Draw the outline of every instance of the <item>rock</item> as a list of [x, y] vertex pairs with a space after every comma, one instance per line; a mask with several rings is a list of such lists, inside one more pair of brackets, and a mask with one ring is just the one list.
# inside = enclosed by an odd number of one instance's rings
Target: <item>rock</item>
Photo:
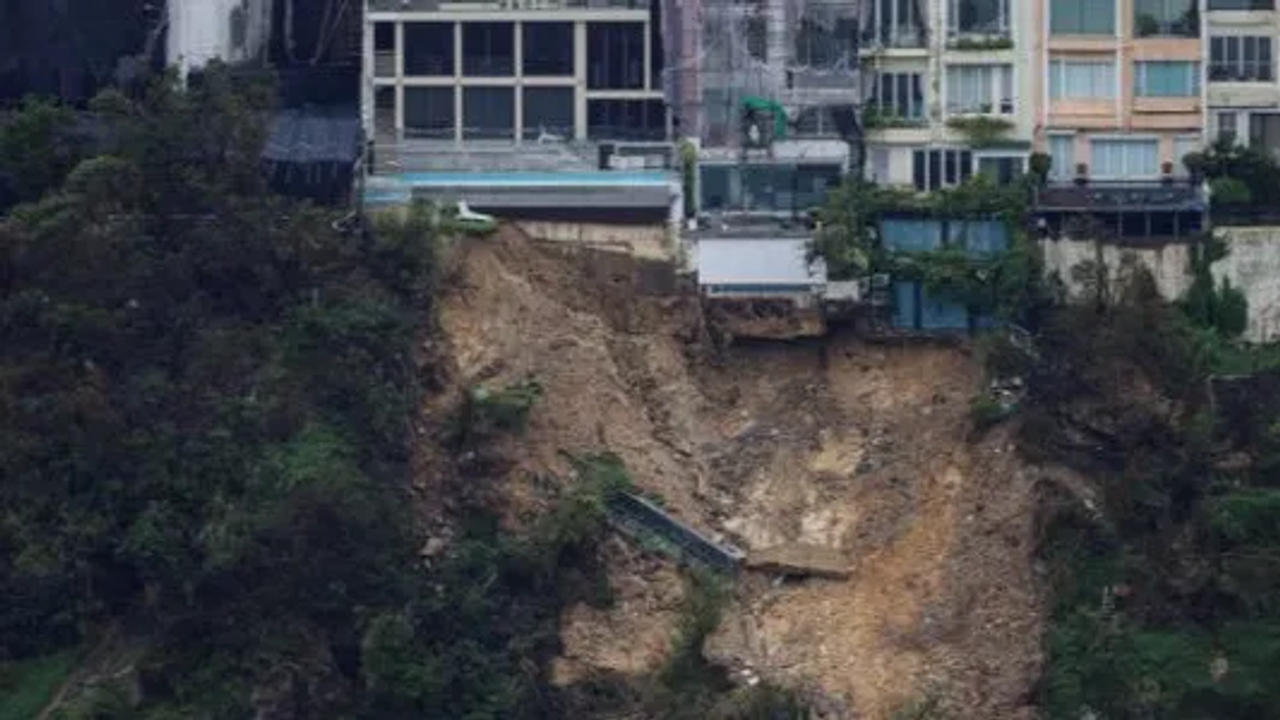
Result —
[[434, 557], [440, 554], [446, 546], [446, 542], [443, 538], [437, 537], [429, 537], [425, 543], [421, 551], [422, 557]]

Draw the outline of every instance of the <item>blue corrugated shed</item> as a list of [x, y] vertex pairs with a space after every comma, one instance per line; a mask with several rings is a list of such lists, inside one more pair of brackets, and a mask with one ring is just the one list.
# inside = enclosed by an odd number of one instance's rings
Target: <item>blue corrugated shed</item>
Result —
[[1004, 222], [996, 220], [960, 221], [946, 221], [947, 233], [947, 245], [951, 247], [964, 247], [971, 255], [980, 256], [992, 255], [1007, 250], [1010, 242], [1008, 226]]
[[880, 221], [880, 231], [882, 244], [886, 249], [904, 252], [928, 251], [941, 249], [943, 245], [942, 222], [935, 220], [917, 219], [887, 218]]
[[919, 283], [911, 281], [898, 281], [893, 283], [893, 327], [900, 329], [916, 329], [916, 312]]
[[[968, 308], [963, 304], [954, 300], [932, 297], [925, 290], [921, 282], [913, 280], [900, 280], [893, 283], [893, 311], [892, 324], [895, 329], [907, 331], [944, 332], [968, 331], [971, 326], [971, 317]], [[975, 318], [975, 322], [983, 322]]]

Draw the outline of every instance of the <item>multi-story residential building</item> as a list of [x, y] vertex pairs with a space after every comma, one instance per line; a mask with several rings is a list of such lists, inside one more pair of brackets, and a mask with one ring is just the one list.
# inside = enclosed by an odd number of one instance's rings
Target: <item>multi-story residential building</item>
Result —
[[1276, 45], [1280, 40], [1280, 16], [1274, 0], [1207, 0], [1208, 29], [1207, 33], [1208, 121], [1206, 125], [1211, 141], [1223, 140], [1266, 148], [1273, 153], [1280, 153], [1280, 86], [1276, 66]]
[[1038, 143], [1053, 159], [1051, 174], [1055, 180], [1070, 181], [1078, 176], [1101, 181], [1158, 180], [1162, 175], [1182, 173], [1182, 156], [1201, 146], [1204, 106], [1203, 31], [1198, 0], [1040, 0], [1040, 50], [1037, 54]]
[[878, 182], [927, 190], [956, 185], [979, 171], [1004, 182], [1024, 172], [1034, 130], [1032, 51], [1036, 16], [1034, 3], [1023, 0], [865, 0], [861, 9], [864, 122], [867, 152], [865, 176]]
[[[366, 197], [396, 203], [407, 195], [467, 198], [473, 206], [542, 208], [594, 206], [607, 212], [625, 208], [665, 209], [672, 194], [666, 173], [652, 171], [653, 165], [669, 164], [671, 120], [664, 103], [659, 0], [366, 0], [361, 121], [372, 143], [371, 182]], [[655, 143], [655, 154], [627, 159], [628, 169], [651, 168], [624, 181], [621, 176], [596, 171], [619, 164], [605, 158], [618, 142]]]

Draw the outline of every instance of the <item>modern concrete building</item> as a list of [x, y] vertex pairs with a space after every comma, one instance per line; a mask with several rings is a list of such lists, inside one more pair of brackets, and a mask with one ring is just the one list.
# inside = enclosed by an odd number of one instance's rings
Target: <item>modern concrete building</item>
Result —
[[1183, 173], [1181, 159], [1187, 153], [1202, 146], [1205, 102], [1203, 23], [1198, 0], [1037, 0], [1040, 46], [1036, 53], [1037, 145], [1052, 156], [1052, 179], [1066, 183], [1079, 176], [1092, 181], [1154, 181], [1167, 174], [1176, 175]]
[[956, 185], [976, 173], [985, 173], [1006, 182], [1024, 171], [1034, 131], [1034, 67], [1031, 62], [1038, 14], [1034, 2], [1027, 0], [865, 0], [862, 9], [862, 59], [867, 157], [865, 176], [878, 182], [927, 190]]
[[[492, 211], [589, 208], [607, 215], [612, 209], [647, 210], [666, 218], [680, 195], [670, 174], [670, 124], [663, 93], [660, 9], [646, 0], [485, 0], [466, 2], [443, 0], [366, 0], [362, 86], [362, 123], [372, 146], [367, 198], [379, 202], [414, 196], [448, 199], [472, 198], [471, 205]], [[661, 193], [629, 192], [626, 185], [598, 175], [612, 167], [645, 174], [644, 187], [657, 183], [673, 189]], [[481, 173], [458, 179], [456, 173]]]
[[1274, 154], [1280, 153], [1280, 87], [1276, 67], [1276, 45], [1280, 40], [1280, 16], [1274, 0], [1207, 0], [1207, 34], [1208, 120], [1206, 127], [1211, 141], [1222, 140], [1266, 148]]

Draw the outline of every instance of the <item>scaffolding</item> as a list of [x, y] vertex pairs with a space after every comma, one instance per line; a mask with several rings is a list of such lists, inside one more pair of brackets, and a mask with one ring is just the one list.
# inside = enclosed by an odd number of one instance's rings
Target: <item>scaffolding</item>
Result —
[[[703, 148], [744, 148], [778, 139], [777, 133], [840, 137], [850, 142], [856, 132], [856, 111], [861, 99], [858, 52], [861, 0], [694, 0], [692, 9], [682, 4], [682, 51], [668, 66], [671, 101], [680, 108], [684, 135], [698, 137]], [[767, 117], [753, 129], [748, 124], [753, 113]], [[700, 32], [691, 32], [688, 23], [695, 15]], [[763, 130], [767, 138], [751, 134]], [[782, 113], [785, 119], [766, 116]]]

